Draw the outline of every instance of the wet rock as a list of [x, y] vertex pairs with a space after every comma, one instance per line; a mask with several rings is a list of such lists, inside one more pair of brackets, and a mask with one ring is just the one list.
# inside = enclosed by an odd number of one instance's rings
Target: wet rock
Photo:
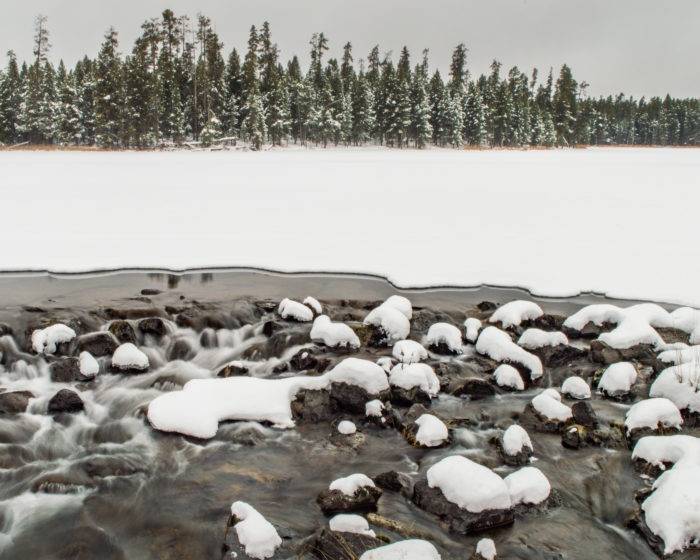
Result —
[[[235, 526], [240, 521], [232, 514], [229, 518], [221, 549], [222, 553], [222, 560], [258, 560], [260, 557], [253, 557], [245, 553], [245, 547], [240, 543]], [[266, 560], [285, 560], [294, 556], [291, 549], [291, 544], [288, 538], [285, 540], [279, 528], [275, 526], [278, 533], [283, 540], [281, 545], [277, 548], [272, 556], [268, 556]]]
[[142, 320], [138, 322], [138, 328], [142, 333], [147, 334], [154, 336], [158, 338], [164, 336], [167, 331], [165, 324], [161, 318], [157, 317], [149, 317]]
[[382, 494], [382, 490], [375, 486], [365, 486], [357, 489], [351, 497], [339, 490], [331, 490], [327, 489], [321, 492], [316, 501], [325, 515], [333, 515], [339, 513], [362, 512], [374, 511], [378, 501]]
[[249, 369], [239, 362], [233, 362], [226, 365], [217, 373], [217, 377], [226, 378], [236, 376], [243, 376], [248, 375]]
[[130, 342], [136, 344], [137, 340], [136, 334], [131, 324], [123, 320], [116, 320], [111, 323], [108, 329], [117, 339], [121, 343]]
[[431, 401], [431, 396], [419, 387], [414, 387], [410, 389], [400, 388], [402, 387], [391, 386], [391, 403], [397, 406], [403, 406], [405, 407], [410, 406], [416, 403], [428, 404], [429, 405]]
[[76, 413], [82, 411], [84, 408], [84, 403], [77, 393], [68, 389], [62, 389], [51, 398], [48, 404], [48, 411], [50, 414], [69, 413]]
[[565, 316], [553, 314], [545, 313], [543, 315], [527, 322], [528, 327], [536, 328], [547, 331], [561, 331], [566, 318]]
[[279, 331], [283, 329], [284, 325], [279, 322], [270, 320], [264, 323], [262, 330], [263, 336], [271, 337], [274, 333]]
[[359, 325], [352, 326], [360, 341], [362, 347], [382, 348], [392, 344], [391, 339], [381, 326], [359, 324]]
[[201, 333], [199, 339], [199, 343], [202, 348], [216, 348], [218, 345], [218, 338], [215, 330], [211, 328], [205, 328]]
[[501, 527], [512, 525], [514, 521], [513, 509], [487, 510], [477, 513], [470, 512], [447, 500], [439, 488], [429, 488], [428, 481], [424, 479], [417, 482], [414, 487], [413, 502], [422, 509], [437, 516], [446, 523], [451, 531], [461, 534], [468, 535]]
[[[411, 331], [415, 336], [415, 338], [419, 340], [422, 335], [426, 333], [431, 325], [437, 323], [447, 323], [451, 324], [455, 322], [453, 317], [443, 312], [438, 312], [427, 309], [414, 309], [413, 315], [411, 321]], [[448, 350], [447, 352], [439, 352], [437, 353], [449, 354], [453, 353]]]
[[492, 312], [496, 310], [498, 306], [496, 303], [489, 301], [483, 301], [476, 305], [480, 312], [487, 313]]
[[607, 365], [623, 361], [634, 361], [650, 367], [656, 372], [659, 372], [668, 365], [659, 360], [653, 346], [648, 344], [639, 344], [626, 349], [616, 349], [599, 340], [592, 340], [590, 347], [590, 357], [592, 361]]
[[356, 560], [366, 551], [386, 544], [375, 537], [367, 535], [344, 532], [332, 531], [324, 527], [306, 548], [311, 555], [320, 560]]
[[95, 357], [111, 356], [119, 345], [119, 342], [113, 334], [109, 332], [98, 332], [80, 336], [78, 339], [78, 348], [80, 352], [87, 351]]
[[355, 451], [365, 445], [366, 441], [366, 436], [360, 432], [356, 432], [352, 434], [341, 434], [335, 428], [330, 437], [330, 442], [337, 447]]
[[146, 296], [151, 296], [158, 295], [162, 293], [162, 290], [151, 288], [145, 288], [140, 291], [141, 295]]
[[167, 352], [167, 358], [169, 361], [176, 360], [181, 360], [185, 361], [191, 359], [195, 353], [190, 342], [184, 338], [177, 338], [171, 344]]
[[578, 401], [572, 405], [571, 409], [572, 409], [573, 420], [575, 423], [588, 428], [596, 428], [598, 425], [598, 420], [595, 412], [591, 404], [587, 401]]
[[442, 355], [447, 356], [454, 355], [458, 355], [461, 353], [452, 349], [444, 342], [441, 342], [436, 344], [431, 344], [428, 348], [431, 352]]
[[377, 399], [384, 401], [390, 399], [390, 391], [385, 391], [377, 395], [371, 395], [362, 387], [345, 383], [331, 383], [330, 395], [331, 401], [335, 409], [346, 412], [365, 415], [365, 404], [369, 401]]
[[413, 480], [408, 475], [391, 470], [380, 474], [373, 478], [374, 483], [379, 487], [385, 490], [400, 493], [406, 497], [410, 498], [413, 494]]
[[563, 422], [555, 419], [548, 418], [542, 415], [533, 407], [532, 403], [528, 403], [520, 417], [520, 422], [524, 427], [532, 429], [539, 432], [550, 433], [559, 433], [569, 425], [571, 424], [571, 420]]
[[114, 539], [101, 528], [90, 525], [73, 527], [62, 535], [60, 539], [46, 537], [49, 542], [58, 543], [50, 552], [50, 557], [59, 560], [92, 560], [96, 558], [95, 551], [99, 551], [99, 560], [125, 560], [126, 556]]
[[295, 399], [291, 404], [291, 408], [294, 420], [299, 423], [316, 423], [332, 420], [334, 413], [329, 392], [324, 390], [300, 390], [297, 394]]
[[655, 329], [662, 338], [667, 344], [674, 343], [682, 343], [689, 344], [689, 334], [682, 330], [670, 327], [655, 327]]
[[532, 353], [538, 356], [545, 367], [554, 368], [568, 365], [578, 360], [583, 360], [588, 358], [588, 351], [572, 346], [560, 344], [556, 346], [546, 346], [541, 348], [529, 350]]
[[320, 358], [316, 356], [313, 350], [309, 349], [302, 349], [291, 358], [289, 362], [290, 367], [295, 371], [316, 371], [322, 374], [329, 366], [331, 361], [327, 358]]
[[522, 449], [518, 453], [511, 455], [507, 454], [504, 449], [502, 438], [502, 435], [497, 441], [499, 453], [504, 463], [509, 466], [525, 466], [530, 464], [530, 460], [534, 453], [530, 447], [523, 445]]
[[617, 326], [613, 323], [604, 323], [601, 325], [597, 325], [589, 321], [580, 331], [563, 326], [560, 330], [570, 339], [594, 339], [599, 337], [602, 333], [611, 331]]
[[52, 381], [60, 383], [81, 382], [90, 380], [94, 378], [94, 376], [84, 376], [80, 370], [80, 363], [78, 358], [70, 357], [65, 357], [51, 363], [49, 368]]
[[486, 398], [495, 396], [497, 392], [494, 386], [488, 381], [477, 377], [473, 377], [465, 380], [462, 384], [451, 391], [452, 394], [456, 396], [467, 396], [472, 400], [480, 400]]
[[0, 322], [0, 337], [7, 336], [12, 336], [13, 334], [13, 330], [8, 324]]
[[582, 426], [578, 425], [574, 425], [566, 428], [562, 434], [562, 446], [569, 449], [578, 449], [586, 445], [586, 429]]
[[417, 448], [430, 449], [437, 449], [449, 446], [452, 440], [448, 429], [448, 437], [443, 441], [437, 445], [429, 446], [424, 445], [417, 440], [417, 434], [420, 427], [414, 421], [403, 430], [403, 436], [410, 445]]
[[8, 392], [0, 393], [0, 415], [7, 414], [16, 414], [25, 412], [28, 405], [29, 399], [34, 398], [34, 394], [29, 391], [14, 391]]

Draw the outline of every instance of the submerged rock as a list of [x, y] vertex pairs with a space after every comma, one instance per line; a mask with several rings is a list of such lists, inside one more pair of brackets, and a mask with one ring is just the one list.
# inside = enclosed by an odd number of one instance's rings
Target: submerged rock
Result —
[[406, 474], [392, 470], [380, 474], [374, 477], [373, 480], [377, 486], [385, 490], [400, 493], [406, 497], [410, 498], [413, 494], [413, 480]]
[[29, 391], [14, 391], [10, 392], [0, 393], [0, 415], [5, 414], [17, 414], [25, 412], [28, 406], [29, 399], [34, 398], [34, 394]]
[[145, 334], [149, 334], [156, 337], [160, 337], [166, 334], [167, 330], [165, 324], [161, 318], [157, 317], [149, 317], [142, 320], [138, 322], [138, 327], [141, 332]]

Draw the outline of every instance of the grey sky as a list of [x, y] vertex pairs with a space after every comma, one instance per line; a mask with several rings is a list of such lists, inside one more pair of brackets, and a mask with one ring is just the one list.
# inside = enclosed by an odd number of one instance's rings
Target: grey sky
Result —
[[54, 57], [73, 63], [80, 55], [96, 53], [105, 30], [112, 24], [119, 31], [123, 52], [129, 51], [142, 21], [169, 7], [179, 14], [201, 12], [211, 17], [226, 48], [245, 48], [249, 26], [267, 19], [284, 57], [296, 52], [306, 64], [309, 38], [314, 31], [323, 31], [330, 38], [331, 56], [337, 56], [346, 40], [353, 43], [356, 60], [363, 57], [378, 42], [383, 53], [390, 50], [397, 56], [402, 45], [407, 45], [416, 61], [424, 47], [430, 48], [432, 65], [445, 70], [453, 47], [463, 40], [470, 50], [469, 69], [474, 73], [484, 72], [495, 57], [507, 68], [516, 64], [525, 71], [536, 65], [542, 73], [567, 61], [577, 78], [591, 83], [590, 95], [613, 94], [622, 91], [635, 95], [700, 96], [700, 0], [4, 0], [0, 28], [0, 52], [14, 49], [21, 58], [30, 57], [33, 20], [37, 13], [48, 15]]

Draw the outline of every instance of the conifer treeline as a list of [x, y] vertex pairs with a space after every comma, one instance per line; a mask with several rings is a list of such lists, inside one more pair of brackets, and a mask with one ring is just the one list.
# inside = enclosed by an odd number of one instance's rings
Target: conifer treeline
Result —
[[0, 142], [141, 148], [195, 140], [207, 145], [222, 139], [240, 139], [258, 150], [265, 142], [280, 146], [287, 143], [349, 145], [375, 143], [398, 147], [435, 145], [444, 146], [544, 146], [586, 144], [700, 145], [700, 100], [651, 97], [637, 100], [623, 95], [593, 99], [586, 96], [586, 82], [577, 82], [566, 64], [540, 82], [536, 69], [529, 76], [514, 66], [506, 74], [495, 60], [488, 74], [472, 77], [467, 70], [467, 49], [462, 43], [454, 50], [447, 79], [429, 69], [427, 50], [415, 66], [404, 46], [396, 64], [375, 46], [364, 60], [356, 64], [350, 42], [344, 46], [342, 59], [323, 60], [329, 45], [324, 33], [314, 34], [310, 42], [310, 67], [304, 72], [296, 56], [283, 65], [268, 23], [252, 28], [243, 60], [235, 49], [225, 59], [223, 46], [207, 17], [200, 15], [194, 24], [166, 9], [160, 19], [147, 20], [129, 55], [120, 55], [117, 31], [109, 29], [95, 59], [85, 57], [69, 70], [62, 62], [55, 68], [48, 58], [50, 46], [46, 17], [36, 19], [33, 60], [20, 66], [14, 54], [9, 51], [6, 69], [0, 73]]

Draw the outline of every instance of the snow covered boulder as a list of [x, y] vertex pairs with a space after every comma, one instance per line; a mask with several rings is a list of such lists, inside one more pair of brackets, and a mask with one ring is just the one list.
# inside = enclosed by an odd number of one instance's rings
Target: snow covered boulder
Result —
[[507, 303], [498, 308], [489, 319], [489, 323], [500, 323], [504, 329], [520, 326], [522, 322], [536, 319], [543, 315], [542, 309], [534, 302], [522, 300], [516, 300]]
[[324, 514], [329, 515], [340, 513], [372, 511], [376, 509], [376, 504], [382, 493], [381, 489], [377, 488], [372, 480], [365, 475], [358, 473], [333, 481], [327, 490], [322, 491], [317, 498], [317, 502]]
[[262, 560], [277, 558], [276, 552], [282, 545], [282, 540], [274, 526], [265, 519], [260, 513], [247, 503], [238, 500], [231, 505], [231, 516], [225, 537], [223, 549], [232, 557], [246, 560], [251, 559]]
[[126, 374], [138, 374], [147, 371], [149, 367], [149, 360], [147, 356], [132, 343], [124, 343], [116, 349], [112, 357], [111, 363], [111, 367], [113, 371]]
[[471, 556], [470, 560], [496, 560], [497, 556], [497, 552], [495, 544], [493, 540], [488, 538], [483, 538], [478, 541], [474, 554]]
[[577, 360], [588, 360], [588, 351], [580, 348], [569, 346], [567, 337], [564, 333], [556, 331], [546, 331], [536, 328], [529, 328], [522, 334], [518, 340], [518, 345], [526, 349], [540, 358], [543, 364], [548, 367], [558, 367], [567, 365]]
[[392, 403], [403, 406], [409, 406], [415, 402], [429, 403], [431, 399], [437, 395], [440, 389], [440, 383], [432, 367], [423, 363], [412, 363], [408, 364], [398, 364], [392, 368], [389, 378], [389, 382], [391, 386], [391, 399]]
[[404, 434], [408, 442], [416, 447], [431, 448], [443, 447], [449, 443], [449, 431], [444, 422], [437, 417], [431, 414], [421, 414], [406, 430]]
[[543, 347], [552, 347], [560, 345], [568, 345], [568, 340], [565, 334], [560, 332], [550, 332], [535, 328], [529, 328], [522, 333], [517, 342], [521, 347], [530, 350], [539, 349]]
[[570, 376], [562, 383], [561, 392], [567, 397], [572, 399], [583, 400], [591, 398], [591, 390], [587, 382], [582, 378], [578, 376]]
[[692, 345], [696, 345], [700, 344], [700, 310], [687, 307], [682, 307], [675, 310], [670, 314], [673, 322], [673, 327], [683, 331], [689, 335], [689, 343]]
[[522, 504], [525, 505], [537, 505], [547, 500], [551, 492], [551, 486], [545, 475], [538, 469], [534, 467], [526, 466], [508, 475], [504, 480], [510, 494], [511, 501], [514, 506]]
[[533, 446], [530, 438], [526, 430], [521, 426], [517, 424], [513, 424], [506, 429], [502, 435], [499, 442], [499, 448], [503, 459], [506, 464], [510, 466], [522, 466], [528, 464], [533, 454]]
[[619, 362], [609, 366], [603, 373], [598, 383], [598, 391], [609, 398], [620, 400], [624, 399], [628, 397], [632, 387], [637, 379], [637, 371], [634, 365], [629, 362]]
[[360, 556], [359, 560], [441, 560], [441, 557], [436, 548], [429, 542], [422, 540], [404, 540], [376, 548], [366, 552]]
[[695, 414], [700, 414], [700, 358], [696, 361], [690, 361], [666, 368], [659, 375], [652, 384], [649, 391], [649, 397], [664, 397], [669, 399], [680, 409]]
[[451, 354], [456, 355], [462, 353], [462, 338], [460, 330], [455, 326], [448, 323], [436, 323], [431, 325], [426, 336], [426, 343], [431, 351], [440, 354]]
[[468, 318], [464, 321], [465, 333], [465, 340], [471, 343], [475, 343], [478, 338], [479, 334], [482, 327], [482, 323], [479, 319], [475, 318]]
[[330, 440], [333, 445], [347, 449], [356, 450], [360, 448], [366, 443], [366, 436], [358, 430], [356, 424], [349, 420], [341, 420], [334, 426]]
[[679, 409], [673, 402], [665, 398], [649, 398], [641, 401], [633, 405], [626, 414], [625, 425], [630, 440], [635, 441], [642, 434], [647, 434], [650, 432], [662, 431], [666, 429], [675, 429], [680, 430], [683, 422]]
[[57, 352], [59, 345], [71, 342], [76, 337], [76, 333], [73, 329], [62, 323], [56, 323], [45, 328], [34, 330], [31, 335], [31, 341], [32, 349], [38, 354], [53, 354]]
[[330, 318], [326, 315], [320, 315], [314, 320], [310, 335], [311, 340], [325, 345], [332, 348], [355, 349], [360, 348], [360, 341], [353, 329], [343, 323], [332, 322]]
[[302, 303], [311, 309], [317, 317], [323, 313], [322, 306], [318, 300], [310, 296], [307, 296]]
[[285, 297], [280, 303], [278, 309], [278, 313], [282, 319], [299, 322], [309, 322], [313, 320], [314, 316], [311, 308], [303, 304]]
[[454, 455], [443, 459], [428, 469], [426, 478], [417, 482], [415, 486], [413, 500], [418, 507], [439, 517], [448, 524], [450, 530], [463, 534], [470, 534], [512, 524], [513, 520], [512, 504], [508, 488], [503, 479], [491, 470], [462, 456]]
[[315, 371], [321, 373], [325, 371], [330, 365], [330, 359], [318, 355], [317, 349], [309, 348], [303, 348], [296, 353], [289, 361], [289, 366], [292, 371]]
[[504, 389], [514, 391], [521, 391], [525, 389], [525, 386], [520, 372], [512, 366], [508, 364], [500, 364], [494, 372], [494, 380], [498, 386]]
[[406, 339], [410, 332], [410, 320], [412, 316], [412, 308], [409, 300], [401, 296], [392, 296], [383, 303], [368, 314], [364, 320], [364, 324], [373, 329], [368, 341], [368, 344], [372, 346], [382, 346], [393, 345], [396, 341]]
[[529, 374], [530, 380], [534, 381], [540, 378], [543, 373], [542, 363], [538, 357], [528, 352], [513, 342], [508, 333], [504, 332], [493, 326], [489, 326], [481, 332], [476, 344], [476, 351], [481, 354], [485, 355], [498, 362], [506, 362], [519, 365], [525, 369]]
[[[640, 438], [633, 451], [632, 458], [660, 468], [662, 473], [653, 484], [652, 491], [642, 503], [640, 511], [635, 520], [636, 525], [647, 541], [658, 553], [666, 555], [700, 547], [700, 486], [697, 482], [700, 478], [700, 438], [680, 435], [672, 436], [651, 436]], [[672, 468], [664, 470], [667, 466], [672, 464]]]
[[402, 340], [395, 343], [391, 354], [400, 362], [406, 364], [416, 363], [428, 358], [428, 351], [419, 343], [412, 340]]
[[321, 559], [348, 560], [356, 560], [365, 552], [382, 545], [382, 541], [376, 538], [374, 531], [370, 529], [366, 519], [358, 515], [352, 514], [339, 514], [330, 519], [328, 528], [324, 528], [320, 531], [310, 547], [310, 552], [317, 558]]
[[337, 409], [351, 413], [364, 414], [367, 401], [378, 399], [383, 401], [389, 400], [390, 388], [386, 373], [380, 366], [373, 362], [356, 358], [346, 358], [325, 375], [331, 384], [331, 399]]
[[559, 432], [567, 425], [571, 423], [572, 415], [572, 409], [562, 403], [560, 394], [554, 389], [550, 388], [543, 391], [532, 399], [532, 400], [526, 407], [521, 419], [525, 423], [531, 426], [538, 431], [547, 432]]

